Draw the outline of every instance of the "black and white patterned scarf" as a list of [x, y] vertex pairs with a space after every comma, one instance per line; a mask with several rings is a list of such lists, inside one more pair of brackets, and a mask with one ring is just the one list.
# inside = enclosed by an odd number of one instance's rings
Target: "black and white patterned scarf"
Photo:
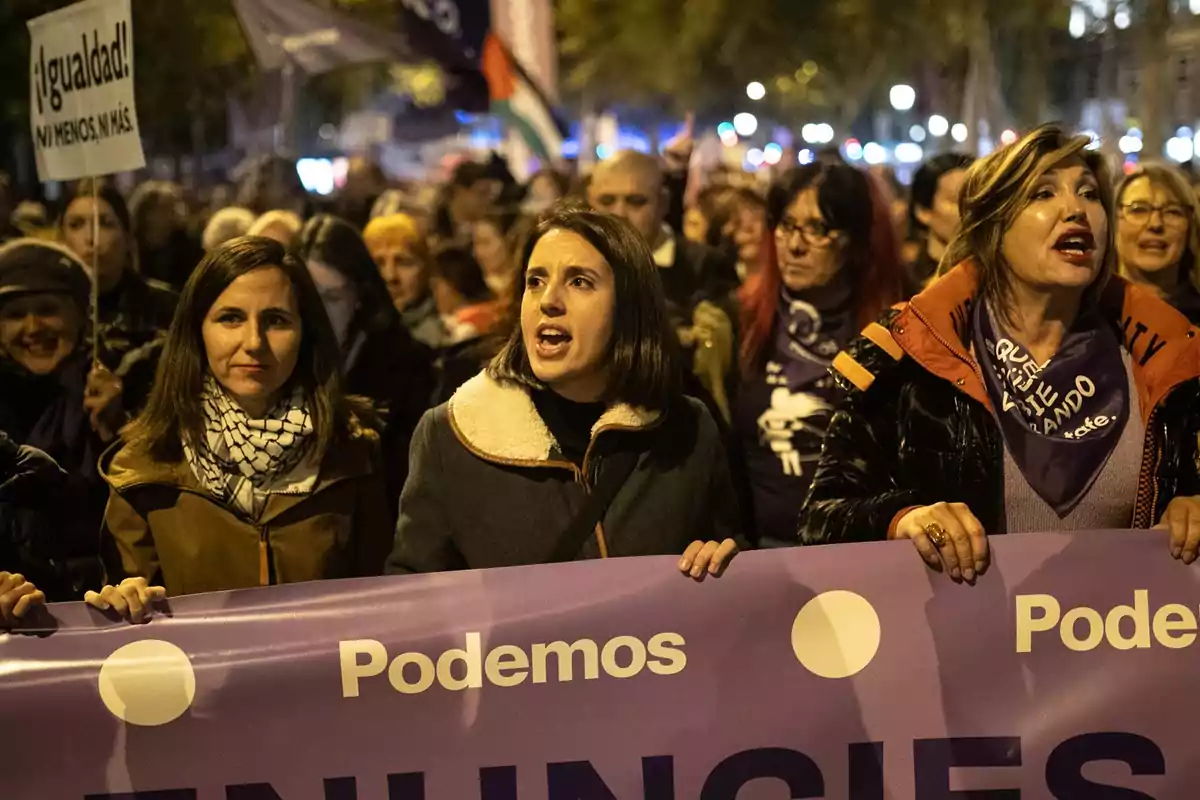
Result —
[[1040, 366], [1025, 348], [1010, 338], [996, 322], [985, 301], [976, 303], [973, 328], [973, 343], [988, 394], [997, 414], [1005, 444], [1031, 487], [1063, 518], [1082, 500], [1104, 467], [1119, 440], [1130, 411], [1128, 381], [1117, 335], [1095, 311], [1082, 313], [1052, 358]]
[[205, 420], [204, 442], [184, 442], [184, 453], [193, 473], [206, 491], [255, 518], [261, 513], [265, 497], [274, 484], [289, 476], [307, 455], [312, 438], [313, 426], [303, 390], [297, 386], [289, 395], [282, 398], [260, 419], [252, 418], [232, 400], [211, 376], [206, 379], [203, 397]]

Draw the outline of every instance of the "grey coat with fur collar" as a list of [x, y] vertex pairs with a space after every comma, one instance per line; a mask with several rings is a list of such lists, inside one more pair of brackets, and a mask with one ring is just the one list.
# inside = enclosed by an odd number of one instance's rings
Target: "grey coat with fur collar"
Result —
[[[501, 384], [482, 373], [462, 386], [449, 402], [427, 412], [416, 429], [410, 453], [410, 473], [401, 497], [394, 549], [386, 567], [391, 574], [543, 564], [584, 503], [587, 490], [582, 472], [563, 458], [525, 388]], [[634, 471], [615, 496], [594, 536], [587, 540], [577, 558], [681, 554], [692, 540], [740, 539], [737, 504], [717, 426], [700, 402], [687, 398], [663, 414], [621, 404], [610, 406], [596, 424], [585, 463], [590, 485], [606, 464], [605, 455], [632, 448], [639, 454]]]

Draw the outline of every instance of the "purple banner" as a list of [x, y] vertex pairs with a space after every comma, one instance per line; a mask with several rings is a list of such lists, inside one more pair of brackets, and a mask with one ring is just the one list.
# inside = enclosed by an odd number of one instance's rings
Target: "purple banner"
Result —
[[115, 624], [81, 605], [53, 605], [54, 633], [0, 635], [0, 797], [9, 800], [121, 797], [160, 800], [638, 800], [1053, 798], [1187, 798], [1200, 796], [1200, 697], [1193, 690], [1200, 661], [1196, 640], [1200, 569], [1171, 560], [1163, 533], [1095, 532], [994, 538], [994, 568], [972, 588], [928, 571], [908, 543], [849, 545], [744, 554], [721, 580], [696, 584], [676, 574], [674, 557], [295, 585], [181, 598], [146, 625]]

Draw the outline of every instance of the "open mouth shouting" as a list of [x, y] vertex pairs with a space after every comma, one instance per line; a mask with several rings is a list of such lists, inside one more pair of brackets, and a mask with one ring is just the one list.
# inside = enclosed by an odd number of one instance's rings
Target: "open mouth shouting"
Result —
[[1076, 227], [1066, 232], [1057, 239], [1053, 248], [1059, 253], [1062, 258], [1070, 263], [1081, 266], [1089, 266], [1093, 264], [1096, 248], [1095, 237], [1089, 229]]
[[538, 356], [545, 359], [551, 359], [564, 356], [568, 351], [572, 338], [570, 333], [564, 326], [553, 324], [543, 323], [536, 328], [535, 345]]

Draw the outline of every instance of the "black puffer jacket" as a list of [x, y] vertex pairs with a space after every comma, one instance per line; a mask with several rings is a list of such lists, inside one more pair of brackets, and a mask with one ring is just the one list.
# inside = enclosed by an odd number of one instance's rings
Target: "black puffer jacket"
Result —
[[[964, 263], [898, 310], [890, 311], [881, 322], [870, 326], [834, 361], [834, 374], [848, 394], [830, 423], [820, 461], [799, 526], [800, 541], [811, 544], [884, 539], [901, 514], [912, 507], [950, 501], [967, 504], [989, 533], [1003, 530], [1003, 441], [976, 364], [969, 354], [967, 325], [977, 286], [974, 266]], [[1200, 339], [1187, 319], [1149, 291], [1114, 278], [1101, 299], [1101, 308], [1116, 328], [1131, 359], [1146, 435], [1132, 528], [1153, 527], [1173, 497], [1200, 495], [1198, 440], [1200, 424]]]

